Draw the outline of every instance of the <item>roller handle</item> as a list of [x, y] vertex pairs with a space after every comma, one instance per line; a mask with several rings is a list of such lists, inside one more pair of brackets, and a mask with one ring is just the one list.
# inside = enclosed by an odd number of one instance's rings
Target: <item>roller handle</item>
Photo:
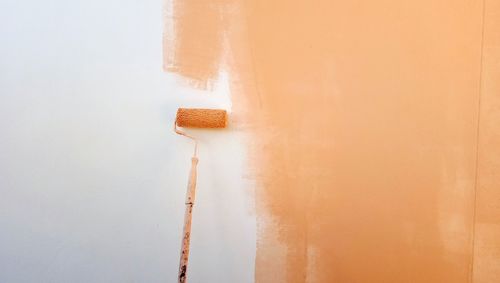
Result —
[[187, 190], [185, 204], [185, 211], [184, 222], [183, 235], [180, 258], [179, 268], [178, 283], [187, 283], [187, 268], [189, 256], [190, 237], [191, 233], [192, 213], [195, 197], [196, 184], [197, 176], [197, 170], [198, 158], [194, 156], [191, 160], [192, 161]]

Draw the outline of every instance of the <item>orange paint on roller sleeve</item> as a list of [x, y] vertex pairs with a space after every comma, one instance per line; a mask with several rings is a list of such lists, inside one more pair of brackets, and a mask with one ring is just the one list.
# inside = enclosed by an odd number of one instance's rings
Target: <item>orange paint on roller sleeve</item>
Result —
[[176, 120], [176, 124], [180, 127], [197, 128], [225, 128], [227, 124], [227, 111], [218, 109], [199, 109], [195, 108], [191, 109], [185, 108], [179, 108], [177, 112]]

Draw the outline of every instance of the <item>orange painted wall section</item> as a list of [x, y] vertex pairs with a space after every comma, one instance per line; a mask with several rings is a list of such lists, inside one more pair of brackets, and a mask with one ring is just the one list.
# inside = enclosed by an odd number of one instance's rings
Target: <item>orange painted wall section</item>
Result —
[[477, 190], [475, 226], [473, 282], [500, 282], [500, 1], [485, 0], [484, 29], [484, 38], [480, 121]]
[[259, 229], [255, 277], [257, 282], [468, 282], [496, 282], [500, 275], [500, 89], [498, 81], [500, 74], [500, 5], [494, 1], [444, 0], [401, 1], [267, 0], [204, 1], [202, 5], [195, 5], [196, 1], [173, 1], [175, 39], [165, 43], [167, 69], [197, 80], [197, 86], [208, 86], [221, 66], [230, 72], [234, 119], [239, 130], [249, 132], [248, 147], [252, 178], [257, 181], [256, 196]]

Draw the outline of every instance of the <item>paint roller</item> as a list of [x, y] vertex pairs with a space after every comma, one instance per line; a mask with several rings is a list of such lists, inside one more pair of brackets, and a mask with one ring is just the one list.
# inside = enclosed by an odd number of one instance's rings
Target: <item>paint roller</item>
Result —
[[203, 128], [216, 129], [225, 128], [227, 125], [227, 114], [226, 110], [216, 109], [180, 108], [179, 107], [174, 124], [174, 130], [176, 133], [192, 139], [195, 143], [193, 155], [191, 159], [191, 167], [188, 182], [185, 204], [185, 210], [183, 234], [181, 249], [179, 268], [178, 281], [180, 283], [187, 283], [187, 268], [189, 256], [190, 237], [191, 233], [192, 212], [194, 204], [197, 175], [197, 166], [198, 162], [197, 153], [198, 142], [196, 138], [179, 130], [178, 127], [189, 128]]

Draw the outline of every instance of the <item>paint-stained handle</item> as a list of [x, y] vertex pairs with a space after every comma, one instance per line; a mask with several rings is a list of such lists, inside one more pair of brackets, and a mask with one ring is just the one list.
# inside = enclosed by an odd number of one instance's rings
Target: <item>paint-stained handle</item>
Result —
[[197, 171], [198, 157], [192, 157], [192, 161], [191, 168], [186, 196], [185, 206], [185, 214], [184, 223], [182, 244], [181, 249], [179, 269], [178, 282], [181, 283], [187, 283], [187, 269], [189, 254], [190, 239], [191, 231], [192, 213], [195, 197], [196, 184], [197, 176]]

